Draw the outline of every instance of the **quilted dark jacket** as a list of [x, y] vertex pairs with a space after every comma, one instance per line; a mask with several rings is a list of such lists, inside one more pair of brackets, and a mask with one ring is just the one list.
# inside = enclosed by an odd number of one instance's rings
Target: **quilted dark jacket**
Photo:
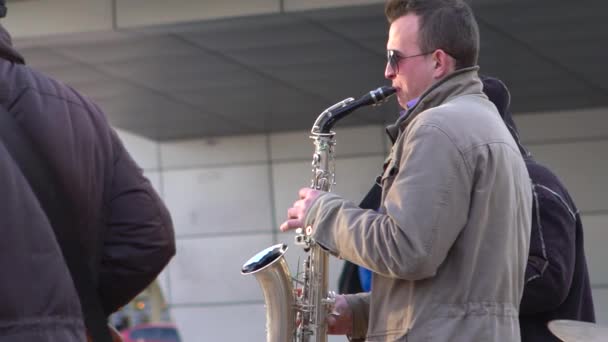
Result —
[[[58, 227], [69, 230], [68, 234], [78, 241], [84, 251], [81, 256], [89, 267], [106, 313], [111, 313], [127, 302], [152, 282], [175, 253], [173, 229], [168, 211], [108, 123], [100, 108], [71, 88], [25, 65], [23, 57], [12, 48], [9, 34], [0, 25], [0, 104], [14, 116], [21, 127], [48, 162], [50, 169], [67, 195], [75, 227]], [[0, 342], [45, 341], [84, 342], [84, 331], [80, 303], [52, 229], [29, 185], [2, 143], [0, 143], [0, 187], [2, 194], [0, 205], [0, 269], [3, 273], [0, 289]]]

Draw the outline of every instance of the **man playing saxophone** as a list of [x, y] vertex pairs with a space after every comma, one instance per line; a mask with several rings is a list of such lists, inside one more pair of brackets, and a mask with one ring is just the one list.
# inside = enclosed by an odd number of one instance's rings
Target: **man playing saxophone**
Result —
[[330, 333], [347, 335], [354, 341], [520, 341], [518, 310], [523, 287], [531, 224], [531, 187], [527, 171], [517, 145], [502, 121], [495, 107], [483, 93], [477, 63], [479, 44], [478, 28], [470, 7], [461, 0], [388, 0], [385, 12], [390, 25], [385, 74], [397, 91], [398, 103], [408, 111], [386, 130], [394, 144], [378, 183], [382, 186], [381, 206], [378, 211], [362, 209], [334, 194], [308, 188], [300, 189], [299, 198], [288, 211], [288, 219], [279, 227], [282, 231], [311, 226], [314, 241], [334, 255], [370, 269], [374, 272], [371, 293], [337, 296], [333, 314], [328, 319]]

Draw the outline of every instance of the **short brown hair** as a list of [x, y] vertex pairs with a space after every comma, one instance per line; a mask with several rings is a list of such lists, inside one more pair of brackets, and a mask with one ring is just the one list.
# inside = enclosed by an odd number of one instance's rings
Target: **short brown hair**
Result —
[[479, 50], [479, 29], [471, 8], [463, 0], [390, 0], [386, 3], [385, 12], [388, 22], [392, 23], [399, 18], [408, 14], [414, 14], [420, 17], [420, 22], [418, 42], [421, 52], [430, 52], [438, 49], [442, 49], [456, 60], [456, 69], [477, 65]]

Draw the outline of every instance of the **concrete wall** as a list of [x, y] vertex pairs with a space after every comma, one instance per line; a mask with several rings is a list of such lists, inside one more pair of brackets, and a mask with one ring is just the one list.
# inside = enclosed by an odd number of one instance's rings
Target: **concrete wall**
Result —
[[[288, 206], [296, 199], [296, 190], [310, 182], [310, 158], [313, 148], [306, 131], [267, 135], [243, 136], [162, 143], [147, 141], [123, 132], [126, 143], [163, 195], [172, 213], [176, 227], [178, 254], [161, 278], [161, 283], [185, 341], [215, 340], [236, 341], [241, 340], [263, 341], [265, 316], [261, 293], [254, 278], [240, 276], [240, 268], [247, 259], [260, 250], [278, 242], [289, 243], [288, 259], [293, 273], [297, 267], [298, 247], [292, 244], [293, 234], [278, 232], [276, 227], [284, 220]], [[608, 270], [602, 263], [608, 259], [608, 252], [604, 245], [608, 240], [608, 201], [603, 200], [608, 188], [604, 175], [608, 174], [608, 109], [573, 112], [516, 115], [524, 141], [539, 160], [551, 166], [568, 186], [582, 213], [585, 226], [586, 251], [593, 284], [598, 322], [608, 323]], [[337, 183], [336, 192], [353, 201], [360, 201], [378, 172], [388, 148], [381, 125], [365, 127], [337, 129]], [[335, 289], [341, 261], [332, 258], [330, 284]], [[343, 341], [343, 338], [333, 337], [329, 341]]]
[[[310, 183], [312, 144], [307, 132], [301, 132], [182, 141], [161, 144], [140, 138], [123, 131], [120, 136], [163, 196], [173, 216], [177, 238], [177, 256], [159, 280], [185, 341], [214, 340], [236, 341], [241, 340], [264, 341], [265, 314], [262, 295], [254, 278], [240, 275], [240, 267], [255, 253], [280, 241], [290, 245], [287, 257], [292, 273], [297, 269], [298, 259], [303, 255], [293, 243], [293, 233], [278, 233], [278, 225], [284, 220], [288, 206], [296, 199], [297, 189]], [[342, 129], [339, 133], [336, 192], [357, 202], [366, 193], [380, 169], [387, 146], [380, 126]], [[342, 261], [332, 258], [330, 285], [335, 290]], [[239, 322], [240, 329], [235, 329], [232, 322]]]

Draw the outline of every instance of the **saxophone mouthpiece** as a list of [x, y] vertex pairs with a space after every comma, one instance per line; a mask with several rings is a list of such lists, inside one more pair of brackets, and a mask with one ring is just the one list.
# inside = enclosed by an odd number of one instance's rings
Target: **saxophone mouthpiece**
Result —
[[362, 101], [364, 101], [364, 105], [374, 105], [374, 106], [382, 104], [388, 100], [391, 96], [395, 94], [396, 90], [394, 87], [387, 86], [383, 86], [371, 91], [362, 98]]

